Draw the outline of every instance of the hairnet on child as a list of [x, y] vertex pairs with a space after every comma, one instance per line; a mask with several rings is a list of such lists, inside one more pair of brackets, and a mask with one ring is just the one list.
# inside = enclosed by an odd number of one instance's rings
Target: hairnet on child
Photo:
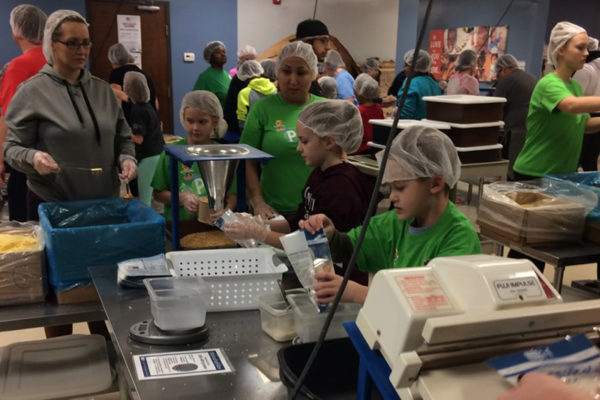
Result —
[[295, 41], [287, 44], [282, 49], [278, 56], [277, 63], [277, 67], [276, 69], [278, 72], [282, 61], [290, 57], [297, 57], [303, 59], [307, 65], [312, 74], [313, 79], [317, 76], [318, 72], [317, 66], [318, 62], [317, 58], [313, 50], [311, 45], [304, 42], [299, 41]]
[[43, 53], [48, 63], [53, 64], [54, 60], [52, 48], [52, 43], [55, 38], [53, 38], [55, 32], [60, 26], [65, 19], [73, 20], [88, 25], [86, 20], [78, 13], [76, 11], [62, 9], [54, 12], [48, 17], [44, 28], [43, 47]]
[[461, 72], [470, 69], [477, 59], [477, 54], [472, 50], [468, 49], [461, 52], [456, 62], [455, 66], [455, 70]]
[[376, 80], [366, 73], [362, 73], [357, 76], [354, 82], [354, 90], [358, 95], [363, 97], [368, 100], [370, 100], [380, 97], [380, 92], [379, 85]]
[[13, 8], [10, 14], [9, 22], [12, 32], [20, 36], [30, 42], [36, 44], [42, 44], [44, 29], [47, 17], [45, 13], [39, 8], [29, 4], [22, 4]]
[[[441, 175], [450, 188], [454, 187], [460, 178], [460, 163], [455, 146], [447, 135], [433, 128], [420, 125], [414, 125], [405, 129], [396, 136], [392, 143], [387, 164], [384, 172], [383, 183], [390, 183], [396, 181], [411, 180], [421, 178], [426, 178]], [[382, 162], [383, 150], [375, 154], [379, 164]]]
[[550, 61], [555, 68], [557, 67], [558, 51], [564, 45], [574, 36], [581, 33], [586, 33], [585, 29], [575, 24], [564, 21], [562, 22], [558, 22], [552, 29], [547, 50], [548, 57]]
[[247, 44], [243, 46], [237, 51], [237, 54], [238, 58], [249, 55], [257, 56], [257, 52], [256, 50], [253, 46]]
[[136, 103], [147, 103], [150, 98], [150, 91], [148, 86], [146, 77], [140, 72], [134, 71], [130, 71], [125, 73], [123, 83], [123, 90], [132, 101]]
[[[414, 68], [415, 72], [426, 73], [430, 70], [432, 63], [431, 57], [427, 51], [423, 50], [419, 50], [419, 55], [418, 53]], [[406, 65], [411, 66], [413, 61], [414, 49], [413, 49], [406, 52], [403, 59]]]
[[514, 68], [518, 67], [518, 62], [517, 60], [513, 55], [509, 54], [506, 54], [499, 56], [497, 61], [495, 65], [496, 72], [501, 71], [499, 70], [510, 68]]
[[276, 70], [276, 66], [277, 64], [275, 60], [269, 59], [265, 59], [260, 62], [260, 63], [264, 71], [263, 75], [272, 81], [276, 81], [277, 77]]
[[326, 55], [324, 59], [324, 63], [326, 67], [330, 70], [335, 70], [339, 67], [346, 68], [346, 66], [339, 52], [335, 50], [329, 50]]
[[220, 101], [214, 93], [203, 90], [196, 90], [187, 93], [182, 100], [180, 110], [180, 121], [183, 126], [184, 122], [184, 112], [186, 108], [196, 108], [209, 115], [218, 117], [219, 121], [212, 136], [214, 138], [220, 138], [227, 132], [227, 124], [223, 118], [223, 113]]
[[335, 78], [328, 76], [324, 76], [318, 79], [318, 83], [321, 89], [321, 95], [328, 99], [337, 99], [337, 83]]
[[249, 60], [242, 63], [239, 68], [237, 73], [238, 77], [241, 81], [245, 81], [253, 78], [260, 77], [264, 73], [264, 69], [258, 61], [254, 60]]
[[111, 63], [116, 65], [121, 66], [125, 65], [134, 61], [134, 59], [132, 55], [122, 43], [116, 43], [109, 47], [108, 52], [108, 58]]
[[210, 63], [211, 58], [214, 51], [219, 48], [226, 50], [226, 47], [224, 43], [220, 41], [210, 41], [206, 46], [203, 52], [203, 57], [206, 62]]
[[337, 145], [341, 147], [343, 151], [349, 154], [355, 152], [361, 144], [363, 133], [362, 119], [358, 110], [353, 104], [345, 100], [324, 100], [312, 103], [304, 108], [299, 115], [297, 121], [320, 137], [333, 136]]
[[372, 69], [378, 69], [380, 66], [380, 62], [377, 58], [373, 57], [368, 57], [365, 61], [361, 66], [361, 72], [366, 72]]
[[599, 40], [595, 38], [591, 37], [589, 37], [588, 48], [589, 51], [597, 51], [599, 48]]

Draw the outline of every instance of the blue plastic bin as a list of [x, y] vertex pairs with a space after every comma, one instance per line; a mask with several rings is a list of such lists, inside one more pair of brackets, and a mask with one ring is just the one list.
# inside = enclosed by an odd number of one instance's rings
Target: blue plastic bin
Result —
[[151, 256], [165, 252], [165, 221], [163, 217], [150, 208], [136, 200], [126, 201], [120, 198], [39, 204], [38, 211], [45, 241], [49, 280], [55, 291], [62, 292], [77, 286], [91, 284], [88, 267], [111, 265], [126, 259]]

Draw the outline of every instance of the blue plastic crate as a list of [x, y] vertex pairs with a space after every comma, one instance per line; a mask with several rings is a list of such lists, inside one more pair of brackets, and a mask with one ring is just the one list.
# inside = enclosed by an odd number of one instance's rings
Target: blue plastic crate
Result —
[[[594, 171], [590, 172], [579, 172], [562, 174], [548, 175], [545, 177], [554, 180], [561, 180], [570, 182], [583, 189], [591, 190], [593, 192], [600, 198], [600, 172]], [[587, 216], [587, 222], [600, 223], [600, 203], [598, 203], [596, 207], [589, 212]]]
[[91, 281], [88, 271], [89, 267], [112, 265], [126, 259], [151, 256], [165, 252], [165, 221], [163, 217], [150, 208], [136, 200], [126, 201], [120, 198], [39, 204], [38, 211], [45, 241], [49, 280], [52, 287], [59, 292], [81, 285], [89, 285]]

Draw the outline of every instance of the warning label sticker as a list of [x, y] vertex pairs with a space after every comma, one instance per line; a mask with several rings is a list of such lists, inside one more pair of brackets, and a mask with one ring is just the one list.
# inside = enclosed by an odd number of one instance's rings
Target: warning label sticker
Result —
[[410, 306], [416, 312], [425, 312], [448, 311], [454, 310], [454, 307], [443, 288], [432, 273], [420, 273], [415, 275], [407, 275], [395, 277], [398, 285]]

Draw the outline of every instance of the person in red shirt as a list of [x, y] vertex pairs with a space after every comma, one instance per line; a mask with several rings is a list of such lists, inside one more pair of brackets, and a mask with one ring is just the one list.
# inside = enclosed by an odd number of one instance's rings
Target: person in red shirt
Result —
[[354, 84], [354, 90], [356, 98], [359, 104], [358, 108], [362, 119], [364, 134], [361, 144], [356, 153], [373, 154], [378, 150], [369, 147], [367, 143], [373, 140], [373, 126], [367, 122], [371, 119], [383, 119], [384, 117], [382, 106], [378, 103], [375, 103], [373, 100], [380, 97], [380, 91], [379, 86], [376, 80], [366, 73], [362, 73], [356, 77]]
[[[9, 21], [12, 31], [13, 39], [23, 54], [10, 61], [0, 83], [0, 108], [1, 112], [0, 123], [0, 144], [3, 145], [6, 137], [7, 128], [4, 118], [12, 98], [16, 92], [19, 84], [36, 74], [47, 63], [41, 47], [46, 18], [46, 14], [40, 9], [32, 5], [25, 4], [15, 7], [11, 12]], [[26, 221], [26, 194], [27, 190], [26, 181], [26, 175], [15, 170], [11, 170], [7, 185], [10, 220]], [[0, 183], [5, 184], [4, 175], [5, 169], [2, 152], [0, 152]]]

